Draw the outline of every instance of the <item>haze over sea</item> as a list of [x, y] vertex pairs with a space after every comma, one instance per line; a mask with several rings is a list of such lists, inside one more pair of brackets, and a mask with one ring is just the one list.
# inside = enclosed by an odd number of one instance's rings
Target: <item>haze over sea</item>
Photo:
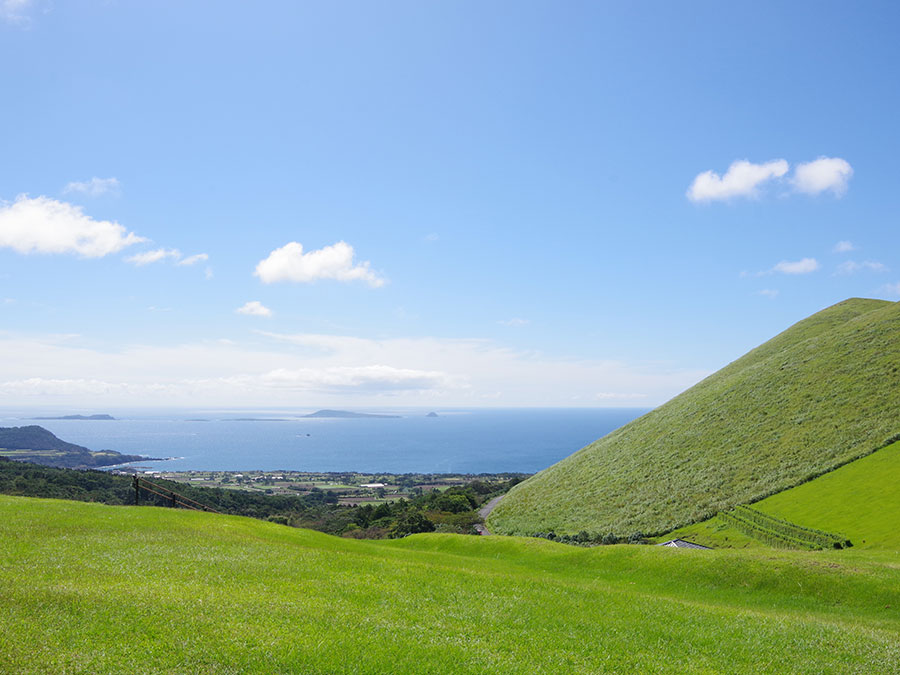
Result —
[[428, 409], [368, 409], [363, 412], [401, 416], [396, 418], [301, 418], [310, 411], [282, 410], [74, 411], [88, 413], [107, 412], [117, 418], [113, 421], [71, 420], [37, 420], [33, 417], [72, 414], [73, 411], [0, 411], [0, 426], [41, 425], [64, 440], [96, 450], [109, 449], [124, 453], [174, 459], [140, 465], [163, 470], [265, 470], [454, 473], [537, 472], [648, 411], [642, 408], [546, 409], [436, 409], [437, 417], [427, 417]]

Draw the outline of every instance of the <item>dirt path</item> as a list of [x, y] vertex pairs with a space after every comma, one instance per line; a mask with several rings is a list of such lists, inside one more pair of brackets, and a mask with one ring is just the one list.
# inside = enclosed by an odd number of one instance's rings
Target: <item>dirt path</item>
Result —
[[[479, 510], [479, 515], [485, 520], [487, 517], [505, 495], [501, 495], [492, 499]], [[492, 535], [485, 525], [476, 525], [475, 528], [481, 535]]]

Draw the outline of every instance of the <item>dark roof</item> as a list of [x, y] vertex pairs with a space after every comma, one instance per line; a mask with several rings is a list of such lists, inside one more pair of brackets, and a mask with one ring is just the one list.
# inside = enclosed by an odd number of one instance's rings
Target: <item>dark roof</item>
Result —
[[689, 548], [710, 550], [710, 547], [703, 546], [695, 543], [680, 539], [673, 539], [657, 545], [662, 546], [681, 548]]

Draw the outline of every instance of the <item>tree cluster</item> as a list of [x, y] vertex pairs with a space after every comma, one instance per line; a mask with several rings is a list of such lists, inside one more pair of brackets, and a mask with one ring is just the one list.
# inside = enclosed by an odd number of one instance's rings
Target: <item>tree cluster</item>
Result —
[[[455, 486], [442, 490], [418, 491], [412, 498], [353, 506], [339, 506], [337, 493], [314, 488], [304, 495], [269, 495], [241, 490], [194, 486], [184, 483], [154, 478], [154, 483], [221, 513], [254, 517], [282, 524], [313, 529], [331, 534], [357, 538], [396, 538], [423, 532], [475, 533], [474, 526], [483, 522], [476, 509], [492, 497], [506, 492], [522, 478], [515, 476], [505, 481], [475, 480], [463, 486]], [[0, 458], [0, 493], [21, 496], [68, 499], [97, 502], [114, 505], [130, 505], [134, 503], [133, 477], [112, 474], [104, 471], [61, 469]], [[171, 501], [141, 489], [140, 504], [171, 507]]]

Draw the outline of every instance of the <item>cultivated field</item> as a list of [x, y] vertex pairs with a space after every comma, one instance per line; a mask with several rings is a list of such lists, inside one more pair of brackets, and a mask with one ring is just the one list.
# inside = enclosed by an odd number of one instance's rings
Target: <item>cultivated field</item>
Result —
[[[753, 505], [755, 510], [802, 526], [846, 535], [856, 548], [875, 548], [900, 551], [900, 441], [797, 487], [774, 495]], [[683, 528], [667, 536], [684, 538], [711, 546], [758, 546], [762, 543], [738, 531], [725, 518], [717, 517], [710, 520]]]

